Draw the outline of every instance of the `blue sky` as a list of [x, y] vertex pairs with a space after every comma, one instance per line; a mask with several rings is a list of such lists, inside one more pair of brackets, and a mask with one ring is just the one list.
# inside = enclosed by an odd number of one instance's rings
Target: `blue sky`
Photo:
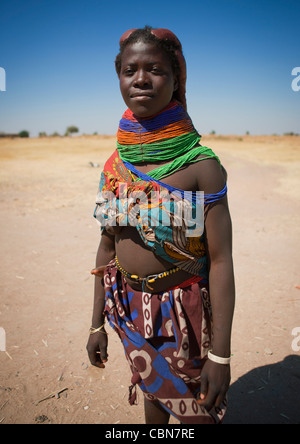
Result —
[[296, 92], [291, 88], [293, 68], [300, 66], [299, 34], [300, 0], [200, 0], [196, 1], [160, 0], [144, 1], [93, 0], [0, 0], [0, 66], [6, 71], [6, 91], [0, 91], [0, 132], [18, 132], [24, 129], [30, 130], [30, 136], [36, 136], [40, 131], [64, 133], [67, 126], [76, 124], [82, 133], [114, 134], [125, 107], [119, 91], [118, 79], [114, 69], [114, 60], [118, 50], [118, 40], [126, 29], [146, 26], [170, 28], [181, 40], [188, 67], [187, 96], [188, 110], [198, 131], [203, 134], [214, 130], [219, 134], [269, 134], [289, 132], [300, 132], [300, 91]]

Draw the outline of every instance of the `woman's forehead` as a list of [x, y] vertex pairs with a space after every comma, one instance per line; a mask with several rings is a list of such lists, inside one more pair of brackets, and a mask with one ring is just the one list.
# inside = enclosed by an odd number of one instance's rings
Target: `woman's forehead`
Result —
[[169, 59], [163, 49], [152, 43], [147, 43], [141, 41], [135, 42], [127, 45], [123, 52], [122, 57], [122, 63], [128, 63], [129, 60], [131, 60], [133, 64], [141, 60], [142, 61], [148, 61], [149, 63], [153, 63], [157, 62], [164, 63], [170, 65]]

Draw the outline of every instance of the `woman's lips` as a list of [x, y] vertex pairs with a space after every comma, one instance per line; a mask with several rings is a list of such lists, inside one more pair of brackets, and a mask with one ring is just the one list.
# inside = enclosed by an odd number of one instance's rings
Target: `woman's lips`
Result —
[[152, 98], [153, 96], [154, 95], [144, 92], [140, 92], [138, 93], [133, 93], [131, 96], [132, 99], [140, 101], [141, 100], [148, 100]]
[[140, 95], [132, 97], [133, 100], [138, 101], [147, 101], [152, 99], [152, 96], [144, 95]]

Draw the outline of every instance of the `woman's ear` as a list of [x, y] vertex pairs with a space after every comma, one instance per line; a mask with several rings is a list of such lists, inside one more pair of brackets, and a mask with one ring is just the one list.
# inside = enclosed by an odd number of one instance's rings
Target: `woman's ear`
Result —
[[175, 78], [174, 83], [174, 92], [178, 90], [179, 84], [178, 80], [179, 79]]

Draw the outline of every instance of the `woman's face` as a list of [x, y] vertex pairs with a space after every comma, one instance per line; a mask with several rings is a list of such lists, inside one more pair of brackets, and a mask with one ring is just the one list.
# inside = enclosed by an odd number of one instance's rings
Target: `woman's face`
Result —
[[119, 77], [120, 81], [120, 88], [123, 99], [130, 110], [138, 117], [149, 117], [157, 113], [167, 106], [171, 100], [174, 92], [177, 88], [177, 82], [174, 76], [170, 62], [164, 51], [149, 43], [137, 42], [127, 46], [123, 53], [121, 63], [121, 69]]

